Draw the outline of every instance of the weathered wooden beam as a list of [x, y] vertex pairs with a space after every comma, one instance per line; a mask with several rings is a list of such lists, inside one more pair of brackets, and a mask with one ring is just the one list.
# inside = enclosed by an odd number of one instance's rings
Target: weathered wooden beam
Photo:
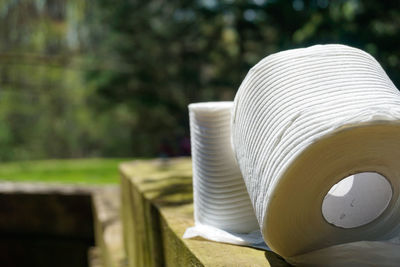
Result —
[[181, 239], [186, 227], [193, 226], [192, 177], [191, 161], [188, 157], [170, 160], [144, 160], [125, 163], [120, 166], [121, 179], [123, 234], [129, 267], [146, 266], [288, 266], [277, 254], [251, 248], [213, 242], [202, 239]]

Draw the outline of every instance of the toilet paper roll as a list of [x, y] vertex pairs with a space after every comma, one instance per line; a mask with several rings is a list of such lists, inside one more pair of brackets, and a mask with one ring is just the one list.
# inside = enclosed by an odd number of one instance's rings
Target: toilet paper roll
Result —
[[195, 227], [189, 228], [184, 237], [188, 238], [197, 235], [216, 241], [248, 245], [263, 242], [261, 236], [254, 233], [246, 235], [254, 231], [259, 231], [257, 221], [242, 177], [231, 147], [230, 134], [231, 111], [233, 102], [206, 102], [190, 104], [189, 109], [193, 172], [193, 188]]
[[[232, 121], [232, 141], [236, 156], [265, 241], [272, 250], [295, 263], [310, 263], [318, 260], [316, 254], [302, 257], [296, 262], [296, 256], [322, 250], [325, 256], [319, 258], [319, 264], [329, 263], [326, 251], [346, 251], [342, 244], [350, 243], [361, 250], [365, 244], [358, 241], [378, 241], [396, 238], [400, 232], [400, 202], [399, 197], [400, 175], [400, 94], [377, 61], [371, 56], [361, 50], [342, 45], [320, 45], [302, 49], [296, 49], [282, 52], [266, 57], [251, 69], [240, 86], [234, 101]], [[394, 251], [400, 252], [400, 246], [390, 242], [394, 247], [385, 257], [395, 256]], [[369, 242], [376, 248], [384, 248], [389, 242]], [[351, 175], [353, 180], [342, 186], [338, 182]]]
[[222, 230], [237, 233], [248, 233], [257, 229], [258, 226], [251, 203], [238, 166], [234, 157], [230, 142], [230, 129], [231, 111], [233, 102], [207, 102], [190, 104], [189, 109], [192, 153], [193, 169], [194, 211], [196, 223], [215, 227]]

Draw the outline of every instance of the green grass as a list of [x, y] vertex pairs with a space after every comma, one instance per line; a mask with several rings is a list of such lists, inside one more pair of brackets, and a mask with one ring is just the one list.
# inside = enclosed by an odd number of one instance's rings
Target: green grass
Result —
[[69, 159], [67, 160], [52, 160], [30, 161], [13, 162], [5, 163], [0, 163], [0, 181], [27, 182], [40, 182], [78, 184], [104, 184], [117, 183], [119, 179], [118, 165], [122, 162], [130, 161], [127, 159]]

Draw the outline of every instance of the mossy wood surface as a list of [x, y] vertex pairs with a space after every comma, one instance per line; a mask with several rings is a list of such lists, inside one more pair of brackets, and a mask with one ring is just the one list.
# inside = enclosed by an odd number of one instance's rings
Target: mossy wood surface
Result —
[[187, 227], [194, 225], [193, 216], [192, 191], [192, 169], [190, 157], [167, 160], [145, 160], [123, 163], [120, 167], [121, 176], [122, 210], [123, 229], [124, 243], [127, 255], [128, 265], [132, 267], [143, 266], [288, 266], [279, 256], [273, 253], [251, 248], [212, 242], [200, 238], [194, 239], [182, 239], [182, 235]]
[[[122, 229], [120, 215], [120, 200], [121, 198], [118, 186], [107, 186], [93, 193], [92, 200], [94, 220], [95, 240], [98, 251], [98, 255], [100, 259], [94, 261], [96, 262], [100, 261], [104, 267], [123, 267], [125, 264], [125, 256], [122, 239]], [[92, 253], [96, 254], [95, 249]]]

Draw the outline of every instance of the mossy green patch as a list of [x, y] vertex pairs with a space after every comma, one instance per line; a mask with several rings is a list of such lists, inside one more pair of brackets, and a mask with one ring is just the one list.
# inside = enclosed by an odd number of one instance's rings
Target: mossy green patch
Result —
[[128, 159], [102, 159], [83, 159], [51, 160], [27, 161], [0, 163], [0, 181], [31, 182], [49, 182], [75, 184], [104, 184], [117, 183], [119, 180], [118, 165]]

